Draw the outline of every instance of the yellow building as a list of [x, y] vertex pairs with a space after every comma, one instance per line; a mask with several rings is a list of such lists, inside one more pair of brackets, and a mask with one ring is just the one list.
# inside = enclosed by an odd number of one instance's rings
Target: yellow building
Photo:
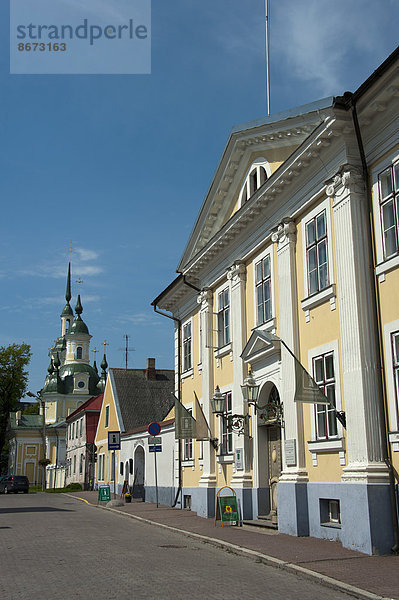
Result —
[[[226, 484], [236, 490], [244, 519], [266, 518], [284, 533], [341, 540], [344, 546], [367, 553], [388, 552], [397, 540], [397, 518], [392, 464], [399, 467], [398, 399], [399, 377], [399, 236], [398, 54], [396, 50], [355, 93], [329, 98], [234, 128], [177, 269], [180, 274], [152, 303], [175, 321], [176, 393], [196, 417], [194, 396], [196, 392], [215, 441], [181, 441], [181, 503], [203, 516], [214, 516], [216, 490]], [[256, 407], [245, 402], [241, 386], [245, 384], [250, 366], [259, 394]], [[297, 361], [309, 372], [326, 399], [326, 403], [304, 403], [315, 395]], [[212, 414], [211, 403], [221, 391], [226, 405], [223, 416]]]
[[10, 413], [8, 430], [9, 442], [9, 454], [8, 473], [12, 475], [26, 475], [31, 485], [41, 485], [43, 480], [43, 468], [39, 461], [43, 459], [43, 415], [24, 415], [20, 409], [19, 411]]

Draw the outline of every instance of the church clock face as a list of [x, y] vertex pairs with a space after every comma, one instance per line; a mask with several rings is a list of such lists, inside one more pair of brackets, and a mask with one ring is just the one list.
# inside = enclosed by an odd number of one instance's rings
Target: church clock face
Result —
[[85, 387], [85, 382], [81, 380], [78, 383], [78, 387], [81, 389]]

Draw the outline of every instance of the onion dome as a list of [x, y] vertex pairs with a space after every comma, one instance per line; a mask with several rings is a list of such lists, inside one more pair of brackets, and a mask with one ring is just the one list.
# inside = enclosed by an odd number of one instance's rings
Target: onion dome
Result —
[[80, 295], [79, 293], [75, 309], [76, 316], [69, 332], [71, 334], [89, 334], [89, 331], [86, 325], [80, 316], [83, 311], [83, 308], [81, 302]]

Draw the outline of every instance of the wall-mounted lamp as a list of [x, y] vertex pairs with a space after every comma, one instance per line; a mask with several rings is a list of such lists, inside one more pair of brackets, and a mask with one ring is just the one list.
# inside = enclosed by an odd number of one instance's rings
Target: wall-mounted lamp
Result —
[[217, 386], [213, 396], [210, 400], [212, 413], [223, 419], [226, 424], [227, 431], [237, 433], [238, 435], [245, 434], [246, 427], [249, 417], [249, 415], [227, 414], [227, 399], [226, 394], [221, 393], [219, 386]]

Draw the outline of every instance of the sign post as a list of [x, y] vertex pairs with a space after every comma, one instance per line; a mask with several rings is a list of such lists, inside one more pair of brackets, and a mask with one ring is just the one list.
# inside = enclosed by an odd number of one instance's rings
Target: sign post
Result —
[[[236, 492], [229, 486], [224, 486], [218, 490], [216, 496], [215, 519], [215, 527], [216, 525], [216, 521], [220, 518], [223, 528], [223, 523], [226, 522], [230, 523], [230, 525], [236, 525], [240, 526], [242, 525], [240, 517], [238, 505]], [[222, 496], [221, 493], [223, 489], [227, 489], [231, 491], [232, 495], [228, 496]]]
[[161, 427], [159, 423], [153, 422], [148, 427], [148, 432], [151, 436], [148, 441], [149, 445], [149, 452], [154, 452], [155, 481], [156, 493], [156, 502], [157, 508], [159, 507], [158, 490], [157, 467], [157, 453], [162, 451], [162, 437], [157, 437], [161, 431]]
[[114, 489], [114, 499], [116, 499], [116, 478], [115, 455], [115, 451], [120, 449], [121, 445], [120, 436], [120, 431], [108, 431], [108, 451], [113, 450], [113, 467]]

